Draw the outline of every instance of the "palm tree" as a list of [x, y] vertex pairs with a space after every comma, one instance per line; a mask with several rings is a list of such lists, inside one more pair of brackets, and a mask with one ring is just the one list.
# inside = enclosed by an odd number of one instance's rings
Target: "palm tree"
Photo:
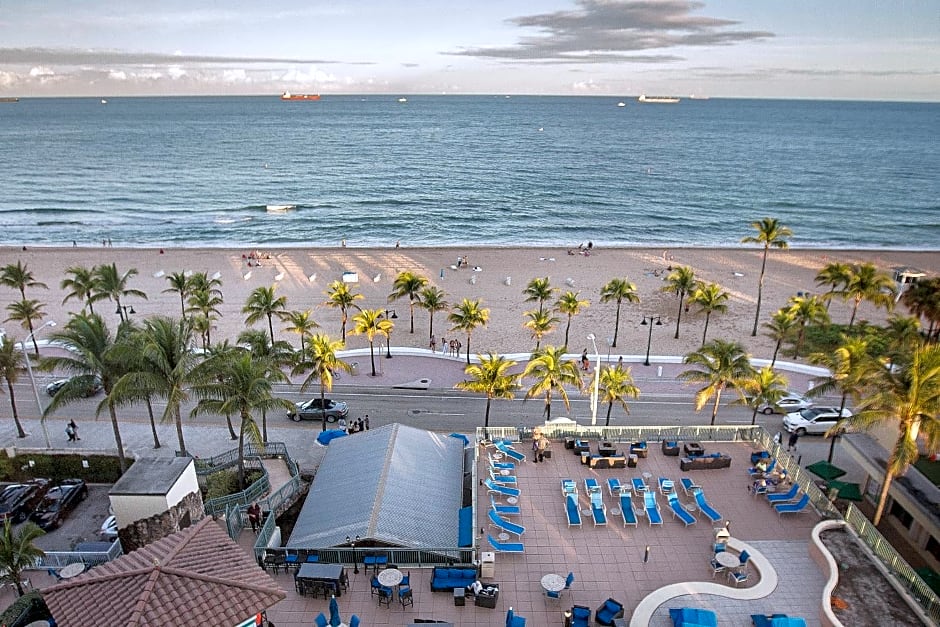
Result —
[[564, 346], [567, 347], [569, 343], [569, 334], [570, 326], [573, 316], [578, 315], [585, 308], [589, 307], [590, 302], [579, 298], [580, 292], [574, 292], [569, 290], [560, 296], [556, 304], [558, 312], [567, 316], [567, 320]]
[[241, 312], [248, 314], [245, 319], [246, 324], [251, 325], [266, 317], [268, 324], [271, 343], [275, 342], [273, 330], [273, 317], [277, 316], [281, 320], [285, 319], [287, 312], [287, 298], [283, 296], [275, 296], [276, 284], [269, 287], [260, 286], [251, 292]]
[[601, 288], [600, 297], [600, 302], [605, 303], [612, 301], [616, 302], [615, 332], [611, 346], [616, 348], [619, 330], [619, 326], [621, 307], [622, 302], [635, 303], [639, 303], [640, 299], [637, 293], [636, 285], [630, 282], [625, 278], [614, 278]]
[[341, 313], [341, 336], [344, 344], [346, 340], [346, 326], [348, 319], [348, 312], [350, 308], [355, 306], [355, 301], [364, 298], [361, 294], [352, 292], [348, 284], [338, 280], [329, 284], [328, 288], [326, 292], [328, 299], [324, 302], [327, 306], [340, 309]]
[[94, 267], [95, 281], [95, 293], [88, 302], [96, 302], [107, 299], [115, 303], [121, 322], [125, 322], [125, 314], [120, 299], [130, 296], [138, 297], [147, 300], [147, 295], [141, 290], [128, 288], [128, 284], [130, 279], [138, 274], [137, 269], [132, 268], [122, 274], [118, 270], [115, 263], [108, 265], [102, 265]]
[[740, 403], [745, 405], [752, 409], [752, 417], [751, 426], [755, 425], [758, 409], [763, 405], [775, 405], [787, 392], [788, 381], [785, 376], [773, 370], [772, 366], [767, 366], [755, 372], [741, 381], [741, 392]]
[[853, 264], [847, 284], [842, 292], [845, 298], [851, 298], [854, 302], [849, 327], [853, 326], [859, 305], [864, 299], [877, 307], [882, 307], [889, 311], [893, 308], [896, 289], [894, 281], [888, 274], [881, 272], [871, 263]]
[[752, 333], [752, 337], [756, 336], [759, 324], [762, 293], [768, 252], [770, 248], [785, 249], [789, 247], [787, 238], [792, 236], [792, 230], [781, 223], [775, 218], [766, 217], [759, 221], [750, 224], [757, 231], [757, 235], [742, 238], [742, 243], [753, 243], [760, 244], [763, 248], [762, 265], [759, 280], [756, 311]]
[[[205, 349], [205, 360], [213, 360], [216, 364], [228, 359], [234, 359], [245, 350], [240, 347], [232, 345], [227, 338], [224, 340]], [[216, 370], [208, 369], [200, 364], [194, 372], [194, 377], [207, 376], [211, 376], [216, 378], [216, 380], [221, 381], [222, 375]], [[235, 432], [231, 418], [231, 412], [224, 414], [231, 441], [237, 440], [238, 436]], [[198, 329], [198, 318], [194, 322], [194, 329]]]
[[803, 342], [805, 337], [805, 330], [808, 325], [813, 324], [828, 324], [829, 320], [829, 316], [825, 306], [818, 296], [794, 296], [789, 299], [789, 312], [793, 317], [795, 322], [799, 327], [799, 331], [796, 345], [794, 351], [794, 358], [798, 357]]
[[378, 309], [373, 310], [367, 309], [363, 309], [353, 317], [354, 328], [350, 331], [350, 335], [365, 335], [368, 341], [370, 349], [371, 369], [371, 376], [377, 376], [375, 365], [374, 342], [376, 335], [388, 337], [393, 327], [393, 323], [384, 317], [384, 310]]
[[95, 411], [98, 415], [106, 406], [111, 420], [121, 471], [126, 470], [126, 459], [116, 411], [117, 399], [112, 393], [116, 382], [126, 373], [126, 365], [120, 360], [115, 358], [114, 346], [125, 339], [126, 327], [119, 328], [118, 338], [114, 339], [98, 313], [73, 315], [62, 331], [51, 334], [53, 340], [66, 351], [64, 356], [50, 356], [43, 358], [39, 365], [41, 369], [48, 371], [58, 370], [67, 372], [73, 375], [69, 380], [55, 395], [43, 414], [43, 418], [70, 404], [84, 399], [86, 392], [100, 380], [105, 396]]
[[700, 411], [710, 399], [714, 397], [710, 426], [714, 426], [722, 392], [727, 388], [741, 390], [746, 380], [753, 375], [754, 370], [742, 345], [737, 342], [714, 339], [697, 350], [686, 355], [683, 363], [697, 367], [679, 373], [678, 378], [685, 381], [705, 384], [697, 392], [695, 398], [696, 411]]
[[796, 318], [790, 308], [781, 308], [772, 317], [771, 321], [763, 325], [768, 331], [767, 335], [776, 342], [770, 367], [773, 368], [780, 349], [784, 341], [790, 338], [794, 329], [797, 325]]
[[625, 399], [629, 397], [635, 399], [639, 397], [640, 389], [635, 385], [630, 367], [625, 369], [619, 365], [615, 367], [607, 366], [601, 370], [599, 376], [599, 392], [600, 396], [598, 402], [607, 403], [608, 407], [606, 417], [605, 426], [609, 426], [612, 409], [615, 403], [620, 405], [629, 416], [629, 409]]
[[464, 298], [461, 303], [454, 307], [453, 311], [449, 314], [448, 319], [452, 325], [452, 330], [466, 332], [467, 336], [467, 364], [470, 365], [471, 343], [472, 332], [479, 326], [484, 326], [488, 323], [490, 311], [488, 308], [483, 308], [481, 299], [472, 300]]
[[36, 280], [33, 274], [24, 263], [18, 261], [14, 264], [9, 264], [0, 268], [0, 285], [19, 290], [21, 296], [21, 300], [26, 300], [25, 287], [49, 289], [47, 285]]
[[203, 350], [207, 350], [211, 345], [211, 331], [214, 323], [221, 315], [219, 309], [223, 302], [222, 297], [211, 289], [198, 289], [190, 293], [187, 301], [188, 305], [184, 312], [196, 314], [193, 318], [193, 330], [199, 332], [202, 337]]
[[823, 295], [828, 312], [833, 295], [842, 295], [842, 291], [848, 283], [851, 273], [851, 267], [847, 264], [839, 262], [831, 262], [823, 267], [817, 274], [815, 278], [816, 284], [821, 287], [829, 287], [828, 291]]
[[885, 349], [885, 355], [892, 363], [907, 360], [915, 349], [924, 343], [919, 321], [914, 317], [892, 314], [888, 319], [887, 324], [884, 328], [884, 336], [888, 339], [888, 344]]
[[520, 389], [519, 376], [506, 373], [509, 369], [515, 366], [517, 362], [507, 359], [501, 355], [492, 352], [485, 356], [478, 354], [479, 364], [466, 365], [465, 374], [470, 378], [455, 384], [457, 389], [484, 394], [487, 398], [484, 419], [484, 430], [488, 429], [489, 423], [491, 403], [492, 399], [503, 399], [510, 400], [515, 397], [515, 392]]
[[15, 400], [14, 385], [18, 380], [24, 365], [24, 358], [22, 352], [17, 349], [11, 337], [0, 337], [0, 375], [6, 381], [10, 399], [12, 414], [19, 439], [27, 436], [20, 422]]
[[927, 334], [928, 339], [935, 339], [936, 332], [940, 329], [940, 276], [928, 279], [923, 279], [915, 283], [903, 293], [900, 300], [907, 307], [911, 314], [917, 317], [926, 319], [929, 324]]
[[179, 297], [181, 309], [181, 314], [184, 318], [187, 312], [186, 305], [186, 299], [190, 296], [192, 283], [184, 272], [176, 272], [165, 277], [170, 286], [162, 291], [165, 293], [177, 293]]
[[252, 415], [252, 411], [279, 408], [290, 409], [291, 403], [285, 399], [272, 397], [272, 379], [269, 365], [262, 360], [257, 360], [246, 349], [225, 353], [207, 360], [201, 364], [192, 392], [199, 400], [191, 412], [192, 416], [209, 413], [230, 415], [237, 414], [240, 418], [238, 452], [238, 480], [240, 488], [244, 489], [244, 445], [246, 435], [258, 448], [263, 447], [260, 431]]
[[311, 309], [307, 309], [303, 311], [291, 311], [285, 316], [284, 321], [289, 323], [289, 326], [284, 329], [287, 331], [299, 335], [300, 339], [300, 353], [302, 354], [305, 350], [305, 338], [310, 335], [313, 330], [321, 327], [313, 318], [313, 314]]
[[540, 314], [543, 310], [543, 304], [551, 298], [556, 289], [550, 286], [550, 280], [548, 276], [543, 278], [533, 278], [524, 289], [523, 293], [526, 297], [524, 302], [538, 302], [539, 310]]
[[345, 346], [342, 341], [331, 339], [327, 334], [318, 334], [312, 337], [306, 351], [301, 354], [301, 361], [294, 367], [293, 374], [310, 371], [301, 386], [301, 391], [305, 392], [313, 383], [319, 384], [322, 413], [322, 430], [326, 431], [327, 423], [325, 394], [333, 389], [334, 374], [337, 370], [350, 371], [352, 366], [340, 359], [337, 354]]
[[[267, 365], [269, 369], [269, 375], [273, 383], [288, 380], [281, 369], [290, 364], [294, 359], [292, 348], [288, 342], [280, 340], [272, 344], [266, 334], [262, 331], [251, 329], [240, 332], [236, 340], [239, 346], [247, 347], [247, 349], [254, 359]], [[262, 417], [262, 439], [263, 443], [268, 443], [266, 415], [266, 409], [261, 407]]]
[[11, 313], [4, 322], [13, 321], [19, 322], [22, 328], [28, 332], [34, 346], [35, 354], [39, 354], [38, 344], [34, 335], [34, 321], [41, 321], [46, 315], [43, 309], [45, 305], [37, 300], [27, 299], [15, 301], [7, 305], [6, 309]]
[[59, 287], [63, 290], [70, 290], [61, 303], [64, 304], [74, 297], [83, 304], [83, 311], [86, 304], [90, 313], [94, 313], [91, 299], [95, 291], [96, 281], [94, 268], [89, 269], [83, 266], [71, 266], [64, 271], [71, 276], [62, 280]]
[[446, 295], [444, 291], [434, 286], [427, 286], [421, 291], [418, 305], [429, 312], [429, 339], [434, 333], [433, 329], [434, 313], [440, 311], [446, 311], [451, 306], [445, 299]]
[[26, 571], [35, 568], [39, 559], [45, 556], [44, 551], [35, 545], [34, 541], [46, 533], [40, 527], [31, 521], [22, 524], [14, 531], [12, 519], [8, 516], [4, 522], [3, 532], [0, 536], [0, 570], [3, 574], [2, 581], [11, 584], [16, 588], [18, 597], [24, 594], [22, 574]]
[[551, 311], [546, 311], [532, 310], [525, 313], [526, 320], [522, 326], [530, 330], [532, 338], [536, 339], [536, 344], [535, 351], [539, 349], [541, 339], [546, 335], [552, 332], [559, 321], [558, 318], [552, 315]]
[[666, 277], [666, 283], [660, 290], [664, 292], [674, 292], [679, 298], [676, 329], [674, 338], [679, 339], [679, 326], [684, 307], [684, 301], [685, 297], [693, 292], [698, 283], [692, 268], [687, 266], [680, 266], [673, 269]]
[[570, 400], [565, 386], [575, 386], [580, 391], [582, 387], [581, 371], [575, 361], [564, 357], [565, 353], [565, 347], [546, 346], [533, 354], [521, 375], [522, 379], [534, 379], [534, 383], [526, 393], [526, 399], [545, 394], [544, 416], [546, 420], [551, 420], [551, 404], [553, 391], [557, 391], [564, 402], [566, 410], [570, 410]]
[[414, 307], [419, 298], [420, 292], [429, 282], [427, 278], [408, 271], [402, 271], [397, 276], [393, 283], [393, 290], [389, 297], [389, 301], [394, 301], [400, 298], [407, 296], [409, 300], [410, 316], [410, 333], [414, 334]]
[[[892, 480], [905, 472], [910, 464], [917, 460], [919, 454], [918, 441], [922, 435], [926, 453], [934, 453], [940, 450], [940, 372], [940, 345], [925, 345], [915, 350], [909, 363], [896, 370], [880, 367], [874, 370], [876, 379], [872, 394], [864, 398], [853, 416], [845, 420], [849, 425], [866, 430], [883, 423], [895, 424], [897, 431], [897, 439], [890, 453], [876, 511], [872, 521], [876, 525], [880, 524]], [[838, 422], [835, 428], [842, 428]]]
[[726, 312], [728, 308], [727, 302], [730, 297], [728, 292], [724, 291], [720, 285], [715, 283], [704, 284], [700, 282], [690, 297], [690, 302], [698, 305], [701, 312], [705, 313], [706, 317], [703, 334], [702, 345], [705, 344], [710, 317], [713, 312], [722, 313]]

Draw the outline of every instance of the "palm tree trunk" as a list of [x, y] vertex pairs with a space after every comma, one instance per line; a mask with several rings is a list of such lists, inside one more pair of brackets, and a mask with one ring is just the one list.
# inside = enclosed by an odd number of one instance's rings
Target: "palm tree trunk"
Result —
[[854, 304], [849, 324], [849, 329], [853, 326], [857, 311], [861, 301], [861, 296], [855, 296]]
[[415, 300], [411, 299], [409, 305], [410, 303], [410, 333], [413, 334], [414, 332], [414, 301]]
[[[116, 414], [114, 405], [109, 399], [108, 404], [110, 417], [112, 424], [118, 456], [119, 464], [122, 474], [126, 471], [127, 466], [122, 439]], [[107, 394], [111, 394], [109, 390]]]
[[267, 431], [266, 416], [266, 409], [262, 407], [262, 442], [266, 445], [268, 441]]
[[154, 449], [158, 449], [162, 447], [161, 446], [155, 424], [155, 419], [151, 401], [149, 395], [145, 400], [148, 412], [149, 420], [152, 432], [154, 443]]
[[374, 348], [374, 343], [371, 339], [369, 343], [370, 345], [371, 373], [373, 377], [377, 376], [375, 365]]
[[180, 291], [181, 316], [185, 319], [185, 308], [184, 295], [183, 291]]
[[274, 345], [273, 323], [272, 317], [271, 313], [267, 315], [269, 326], [269, 332], [271, 340], [272, 346]]
[[773, 354], [772, 359], [770, 366], [773, 370], [775, 363], [779, 351], [782, 344], [782, 338], [777, 341]]
[[766, 263], [769, 248], [769, 244], [766, 244], [764, 248], [762, 264], [759, 280], [756, 308], [755, 318], [752, 333], [752, 337], [756, 337], [758, 329], [762, 297], [762, 289], [764, 280]]
[[245, 486], [244, 477], [244, 429], [247, 418], [247, 412], [243, 409], [241, 412], [241, 423], [238, 438], [238, 484], [240, 490], [244, 490]]
[[342, 312], [341, 319], [341, 335], [344, 345], [346, 341], [346, 334], [347, 314], [346, 309], [342, 307], [341, 314]]
[[615, 333], [613, 338], [612, 347], [615, 348], [617, 347], [617, 341], [619, 329], [620, 310], [621, 306], [621, 303], [618, 299], [617, 304], [615, 320]]
[[489, 425], [490, 410], [491, 404], [491, 397], [487, 395], [487, 400], [485, 412], [485, 417], [484, 428], [487, 429]]
[[18, 436], [16, 437], [23, 438], [27, 436], [19, 420], [17, 408], [15, 402], [14, 390], [11, 381], [7, 378], [8, 392], [9, 392], [12, 414], [14, 420]]
[[710, 311], [706, 313], [706, 319], [703, 333], [702, 346], [704, 346], [706, 341], [707, 332], [710, 318]]
[[677, 317], [676, 329], [674, 339], [679, 339], [679, 327], [683, 310], [683, 301], [686, 292], [682, 291], [679, 293], [680, 297], [679, 306], [678, 310]]
[[26, 321], [30, 333], [30, 337], [34, 346], [34, 350], [37, 357], [39, 354], [38, 344], [35, 336], [35, 332], [33, 327], [32, 320], [28, 317]]
[[751, 425], [754, 426], [756, 423], [757, 408], [756, 406], [753, 408]]
[[797, 343], [794, 352], [794, 358], [797, 358], [799, 356], [799, 352], [802, 347], [805, 335], [805, 331], [806, 323], [801, 324], [801, 325]]
[[430, 341], [430, 338], [434, 335], [433, 330], [433, 320], [434, 312], [433, 310], [429, 310], [429, 334], [428, 338]]
[[466, 353], [467, 365], [470, 365], [470, 356], [471, 352], [470, 348], [471, 342], [471, 333], [468, 332], [468, 337], [467, 348]]
[[321, 431], [325, 431], [327, 426], [327, 418], [325, 404], [325, 387], [322, 381], [320, 386], [321, 426]]
[[721, 390], [717, 390], [715, 397], [715, 402], [713, 408], [711, 419], [710, 426], [714, 426], [715, 424], [719, 406], [721, 394]]
[[[880, 522], [882, 517], [893, 476], [892, 472], [890, 470], [886, 470], [885, 476], [879, 496], [878, 504], [872, 520], [872, 523], [877, 527]], [[890, 462], [888, 466], [890, 469]]]
[[237, 440], [237, 435], [234, 430], [232, 423], [230, 414], [226, 414], [226, 419], [228, 428], [230, 435], [230, 440]]
[[572, 318], [571, 314], [569, 314], [568, 317], [565, 334], [565, 341], [564, 345], [566, 349], [569, 343], [569, 334], [570, 326]]
[[608, 409], [606, 414], [606, 418], [605, 427], [609, 427], [611, 413], [613, 405], [613, 401], [610, 401], [608, 405]]

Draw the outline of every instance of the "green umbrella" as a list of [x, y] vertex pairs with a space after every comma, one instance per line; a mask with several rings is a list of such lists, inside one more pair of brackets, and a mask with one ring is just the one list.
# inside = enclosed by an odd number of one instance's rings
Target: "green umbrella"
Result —
[[835, 497], [842, 499], [854, 501], [863, 501], [859, 483], [844, 482], [833, 480], [828, 482], [828, 489], [831, 490], [835, 489], [837, 492]]
[[807, 470], [826, 480], [834, 480], [846, 474], [846, 471], [826, 461], [818, 461], [806, 467]]

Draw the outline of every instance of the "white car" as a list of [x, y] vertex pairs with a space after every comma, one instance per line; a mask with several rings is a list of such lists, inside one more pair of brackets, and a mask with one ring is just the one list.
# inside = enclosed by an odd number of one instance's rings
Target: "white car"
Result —
[[111, 514], [103, 523], [99, 531], [99, 535], [105, 540], [112, 541], [118, 537], [118, 528], [116, 518], [117, 517]]
[[[840, 415], [838, 407], [830, 407], [816, 406], [787, 414], [783, 421], [783, 425], [786, 431], [802, 436], [808, 433], [813, 434], [823, 434], [836, 425]], [[847, 409], [842, 409], [841, 418], [847, 418], [852, 416], [852, 412]]]
[[768, 403], [761, 404], [758, 408], [758, 411], [767, 415], [774, 413], [788, 414], [802, 410], [811, 407], [813, 403], [801, 395], [794, 392], [788, 392], [785, 396], [781, 397], [777, 402], [772, 404]]

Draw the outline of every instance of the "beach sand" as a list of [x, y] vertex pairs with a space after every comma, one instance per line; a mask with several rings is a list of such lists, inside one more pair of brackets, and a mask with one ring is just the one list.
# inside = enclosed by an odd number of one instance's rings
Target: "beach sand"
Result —
[[[674, 294], [661, 292], [669, 266], [690, 265], [700, 280], [718, 283], [731, 294], [728, 313], [712, 315], [707, 337], [742, 341], [754, 357], [770, 357], [774, 343], [762, 334], [751, 338], [762, 252], [761, 248], [706, 249], [594, 249], [588, 257], [562, 248], [394, 248], [264, 249], [260, 267], [247, 266], [248, 249], [210, 249], [30, 248], [2, 247], [3, 264], [21, 260], [50, 290], [27, 289], [27, 296], [45, 302], [47, 317], [63, 325], [80, 304], [73, 299], [62, 305], [66, 292], [58, 288], [68, 266], [116, 263], [120, 272], [136, 267], [139, 273], [129, 285], [148, 294], [147, 302], [130, 296], [123, 304], [134, 306], [135, 318], [155, 314], [180, 315], [179, 297], [165, 292], [168, 274], [187, 270], [221, 275], [224, 302], [212, 341], [235, 337], [245, 326], [241, 310], [252, 289], [277, 283], [279, 293], [287, 296], [289, 309], [311, 309], [323, 332], [340, 337], [340, 311], [324, 306], [326, 285], [350, 271], [359, 274], [355, 289], [365, 297], [357, 303], [363, 308], [394, 309], [397, 315], [391, 346], [428, 347], [428, 312], [415, 307], [415, 334], [410, 334], [408, 299], [387, 303], [395, 276], [406, 269], [424, 276], [446, 292], [450, 304], [465, 298], [481, 298], [490, 315], [489, 324], [472, 335], [472, 352], [523, 352], [533, 350], [535, 341], [523, 326], [525, 311], [535, 308], [535, 303], [525, 303], [522, 291], [533, 277], [549, 277], [554, 288], [577, 291], [591, 305], [571, 321], [569, 352], [594, 351], [586, 335], [594, 332], [600, 354], [645, 355], [649, 328], [640, 324], [643, 316], [661, 316], [663, 327], [653, 326], [652, 355], [683, 355], [700, 346], [705, 317], [695, 307], [683, 314], [679, 339], [674, 339], [678, 300]], [[821, 293], [826, 290], [814, 284], [815, 273], [828, 262], [872, 262], [887, 272], [896, 266], [914, 266], [934, 276], [940, 271], [940, 252], [795, 250], [770, 251], [767, 265], [761, 321], [765, 322], [797, 292]], [[624, 277], [636, 284], [641, 303], [623, 303], [617, 347], [607, 346], [614, 333], [615, 303], [599, 303], [600, 288], [613, 277]], [[443, 311], [435, 314], [434, 331], [437, 339], [455, 337]], [[835, 322], [848, 322], [852, 304], [834, 301], [830, 311]], [[859, 309], [859, 319], [881, 322], [887, 315], [864, 302]], [[566, 319], [562, 317], [556, 330], [542, 339], [542, 344], [563, 345]], [[109, 322], [118, 322], [114, 305], [106, 301], [96, 308]], [[15, 290], [0, 287], [0, 305], [19, 299]], [[27, 334], [11, 321], [3, 325], [11, 336], [23, 338]], [[348, 336], [348, 348], [367, 347], [364, 336]], [[298, 336], [283, 331], [282, 323], [274, 328], [281, 337], [298, 346]], [[468, 259], [468, 267], [455, 268], [458, 256]], [[466, 334], [459, 335], [466, 349]]]

